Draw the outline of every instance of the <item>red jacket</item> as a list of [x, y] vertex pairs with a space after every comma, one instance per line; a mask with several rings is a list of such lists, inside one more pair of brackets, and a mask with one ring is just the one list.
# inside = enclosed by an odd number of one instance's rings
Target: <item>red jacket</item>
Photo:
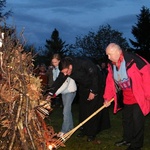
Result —
[[[150, 111], [150, 72], [150, 65], [146, 60], [135, 54], [126, 52], [123, 52], [124, 57], [126, 64], [126, 69], [128, 76], [131, 80], [131, 86], [132, 90], [137, 102], [139, 105], [144, 115], [147, 115]], [[104, 94], [104, 98], [105, 100], [109, 100], [112, 98], [114, 98], [114, 113], [115, 113], [120, 109], [118, 106], [116, 92], [114, 80], [113, 75], [112, 65], [110, 64], [108, 64], [108, 75], [106, 81], [106, 85]]]

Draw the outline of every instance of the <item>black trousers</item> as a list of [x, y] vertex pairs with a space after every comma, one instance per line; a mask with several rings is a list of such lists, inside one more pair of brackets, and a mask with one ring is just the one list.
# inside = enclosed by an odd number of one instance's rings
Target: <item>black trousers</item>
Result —
[[123, 139], [127, 141], [127, 142], [131, 142], [131, 147], [136, 148], [141, 148], [143, 146], [144, 136], [144, 130], [145, 118], [138, 104], [135, 104], [131, 105], [124, 105], [122, 116], [123, 118]]
[[[82, 88], [80, 88], [79, 91], [79, 122], [81, 123], [83, 121], [93, 113], [99, 108], [103, 105], [103, 100], [102, 96], [98, 95], [91, 101], [89, 101], [87, 100], [89, 95], [89, 90]], [[83, 125], [82, 130], [83, 133], [88, 136], [95, 136], [101, 131], [105, 129], [111, 128], [110, 127], [110, 123], [109, 112], [108, 108], [106, 108], [102, 110], [102, 111], [92, 118], [87, 122]]]

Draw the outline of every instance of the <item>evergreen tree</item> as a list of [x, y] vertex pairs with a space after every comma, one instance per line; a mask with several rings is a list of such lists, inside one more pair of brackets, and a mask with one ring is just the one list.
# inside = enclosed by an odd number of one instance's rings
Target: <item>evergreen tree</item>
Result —
[[144, 57], [148, 56], [149, 55], [150, 47], [150, 10], [147, 8], [143, 6], [141, 10], [141, 12], [138, 16], [137, 14], [137, 23], [133, 26], [132, 27], [132, 33], [135, 38], [135, 41], [134, 41], [130, 39], [129, 39], [131, 43], [135, 49], [135, 50], [139, 50], [137, 52], [139, 51], [143, 56]]
[[54, 29], [53, 33], [52, 31], [51, 39], [48, 40], [47, 38], [46, 43], [45, 47], [46, 47], [48, 51], [47, 52], [47, 56], [50, 57], [55, 53], [58, 53], [62, 56], [66, 55], [64, 54], [67, 53], [68, 50], [66, 48], [67, 46], [64, 41], [61, 41], [63, 40], [59, 37], [59, 33], [57, 29]]

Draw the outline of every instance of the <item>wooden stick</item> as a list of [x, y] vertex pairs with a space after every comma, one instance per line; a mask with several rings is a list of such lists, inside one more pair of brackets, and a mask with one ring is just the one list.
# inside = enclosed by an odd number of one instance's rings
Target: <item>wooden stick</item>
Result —
[[[74, 128], [65, 134], [64, 133], [63, 137], [61, 137], [56, 141], [57, 142], [53, 144], [57, 147], [55, 147], [56, 149], [60, 147], [60, 143], [63, 143], [61, 142], [66, 143], [64, 142], [68, 140], [66, 139], [69, 139], [72, 134], [82, 126], [88, 121], [102, 110], [107, 107], [105, 106], [107, 105], [104, 105], [101, 107], [92, 114], [82, 122]], [[113, 100], [114, 102], [114, 98], [113, 98], [109, 101], [110, 104]]]

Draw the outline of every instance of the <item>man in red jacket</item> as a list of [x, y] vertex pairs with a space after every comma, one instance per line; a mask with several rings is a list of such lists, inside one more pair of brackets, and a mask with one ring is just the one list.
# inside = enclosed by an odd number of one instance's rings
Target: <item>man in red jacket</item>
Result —
[[144, 59], [140, 56], [136, 55], [136, 54], [123, 51], [120, 46], [114, 43], [110, 43], [107, 47], [106, 50], [106, 54], [111, 61], [112, 62], [108, 64], [108, 75], [106, 81], [106, 85], [104, 95], [105, 102], [104, 103], [108, 106], [111, 104], [107, 102], [112, 98], [114, 98], [114, 113], [115, 113], [120, 109], [119, 104], [117, 98], [115, 82], [123, 92], [123, 103], [124, 105], [122, 114], [123, 116], [123, 139], [120, 141], [115, 143], [116, 146], [120, 146], [125, 145], [129, 147], [125, 150], [139, 150], [143, 147], [144, 135], [144, 127], [145, 117], [150, 111], [150, 94], [149, 90], [150, 80], [150, 64]]

